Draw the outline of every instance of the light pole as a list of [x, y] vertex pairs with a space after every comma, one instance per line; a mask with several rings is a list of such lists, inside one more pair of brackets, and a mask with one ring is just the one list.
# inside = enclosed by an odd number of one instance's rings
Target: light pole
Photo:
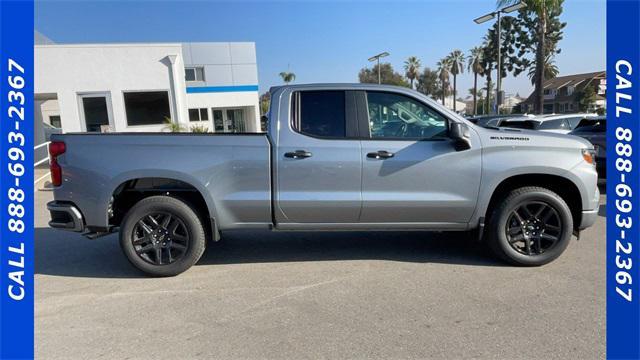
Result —
[[502, 66], [501, 61], [501, 13], [509, 13], [523, 8], [527, 5], [523, 2], [518, 2], [518, 3], [505, 7], [499, 9], [491, 13], [487, 14], [473, 20], [476, 24], [480, 24], [497, 17], [497, 76], [496, 99], [496, 113], [499, 113], [499, 106], [502, 104], [501, 83], [502, 78], [501, 73]]
[[381, 79], [380, 62], [380, 58], [388, 56], [390, 54], [387, 52], [382, 52], [382, 53], [375, 55], [369, 58], [368, 61], [372, 62], [373, 61], [377, 61], [378, 75], [378, 84], [381, 84]]

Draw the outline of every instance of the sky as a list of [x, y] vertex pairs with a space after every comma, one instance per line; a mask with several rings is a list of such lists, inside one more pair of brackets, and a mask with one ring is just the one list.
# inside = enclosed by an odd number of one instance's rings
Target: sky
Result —
[[[480, 44], [491, 22], [478, 25], [471, 20], [496, 9], [496, 0], [366, 1], [232, 1], [40, 1], [35, 5], [35, 29], [57, 43], [245, 41], [256, 42], [259, 84], [261, 93], [282, 82], [278, 74], [289, 69], [296, 74], [296, 83], [330, 82], [357, 82], [359, 69], [371, 65], [366, 59], [385, 50], [391, 54], [385, 59], [400, 73], [407, 57], [416, 55], [424, 66], [434, 69], [437, 61], [455, 49], [467, 51]], [[561, 75], [605, 70], [605, 0], [566, 0], [561, 20], [567, 23], [556, 60]], [[510, 77], [503, 80], [503, 90], [526, 97], [533, 89], [525, 73], [516, 78]], [[458, 94], [466, 96], [473, 85], [473, 77], [465, 71], [458, 79]]]

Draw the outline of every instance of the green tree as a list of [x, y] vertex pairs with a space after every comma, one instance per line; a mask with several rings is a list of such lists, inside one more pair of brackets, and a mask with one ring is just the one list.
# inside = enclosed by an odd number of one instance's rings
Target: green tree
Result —
[[[398, 86], [409, 87], [410, 85], [400, 73], [395, 72], [393, 68], [390, 63], [380, 63], [380, 72], [381, 84], [395, 85]], [[378, 66], [377, 64], [370, 68], [362, 68], [359, 72], [358, 77], [360, 83], [369, 83], [378, 84]]]
[[477, 89], [479, 88], [476, 87], [468, 89], [468, 93], [473, 97], [473, 105], [472, 114], [475, 115], [484, 114], [484, 110], [483, 108], [484, 104], [484, 100], [483, 93], [482, 89]]
[[595, 88], [591, 84], [587, 84], [586, 86], [577, 92], [576, 97], [580, 111], [586, 112], [591, 110], [594, 106], [596, 101], [596, 93]]
[[411, 56], [405, 61], [404, 65], [405, 75], [409, 80], [410, 84], [410, 88], [413, 89], [414, 80], [419, 76], [420, 72], [421, 63], [419, 59], [415, 56]]
[[[562, 8], [563, 0], [524, 0], [527, 6], [526, 8], [520, 10], [519, 17], [524, 26], [529, 31], [521, 33], [528, 35], [520, 38], [520, 53], [523, 55], [528, 52], [533, 52], [535, 60], [531, 63], [535, 68], [533, 78], [535, 79], [534, 100], [534, 111], [541, 114], [543, 111], [543, 106], [544, 66], [546, 57], [550, 54], [552, 55], [561, 51], [557, 48], [557, 44], [562, 37], [562, 29], [567, 24], [559, 22], [559, 17], [562, 12]], [[497, 0], [498, 6], [504, 6], [514, 4], [521, 0]]]
[[417, 79], [416, 90], [435, 99], [438, 97], [440, 87], [438, 77], [439, 79], [438, 72], [425, 67], [422, 72]]
[[455, 113], [456, 109], [456, 101], [455, 101], [457, 94], [457, 76], [463, 72], [465, 59], [464, 53], [460, 50], [456, 50], [452, 51], [448, 56], [448, 61], [450, 65], [450, 71], [453, 76], [453, 109]]
[[[556, 77], [559, 73], [559, 68], [555, 65], [555, 61], [552, 55], [548, 54], [545, 58], [543, 73], [543, 80], [548, 80]], [[536, 66], [532, 66], [529, 70], [528, 75], [531, 81], [532, 85], [535, 85], [536, 81]]]
[[481, 47], [475, 47], [470, 50], [470, 54], [468, 58], [468, 70], [474, 74], [474, 85], [471, 93], [473, 96], [473, 114], [476, 115], [477, 113], [477, 96], [479, 93], [477, 90], [477, 81], [478, 75], [483, 75], [484, 69], [482, 66], [482, 61], [483, 51]]
[[284, 72], [279, 73], [279, 75], [285, 83], [285, 84], [289, 84], [291, 82], [295, 80], [296, 76], [293, 72], [286, 71]]
[[448, 58], [442, 58], [436, 65], [439, 78], [441, 86], [441, 94], [442, 104], [445, 105], [445, 99], [449, 92], [449, 83], [450, 71], [451, 65]]
[[269, 91], [266, 92], [259, 96], [260, 109], [261, 115], [265, 115], [268, 112], [270, 104], [270, 95]]
[[[518, 52], [521, 47], [522, 37], [526, 35], [522, 27], [522, 21], [518, 18], [509, 16], [505, 16], [501, 22], [501, 47], [500, 51], [501, 59], [501, 77], [504, 78], [509, 74], [517, 76], [530, 66], [530, 61], [522, 54]], [[498, 25], [496, 22], [486, 33], [482, 47], [482, 54], [480, 63], [484, 74], [487, 78], [487, 84], [491, 83], [493, 75], [492, 71], [497, 70], [498, 51], [497, 47], [498, 33]], [[487, 100], [486, 104], [489, 105], [491, 102]]]

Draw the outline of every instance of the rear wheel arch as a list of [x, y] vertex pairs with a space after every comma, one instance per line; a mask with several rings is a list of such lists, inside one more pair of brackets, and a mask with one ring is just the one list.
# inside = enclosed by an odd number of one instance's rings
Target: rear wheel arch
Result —
[[162, 195], [177, 198], [189, 204], [201, 218], [208, 230], [212, 230], [212, 227], [217, 227], [214, 223], [216, 218], [214, 205], [211, 199], [208, 199], [203, 191], [191, 183], [180, 179], [165, 177], [158, 177], [151, 176], [145, 177], [130, 178], [122, 181], [112, 191], [107, 210], [108, 222], [109, 226], [119, 226], [123, 218], [131, 207], [143, 199], [153, 196]]
[[501, 181], [494, 189], [491, 193], [491, 197], [485, 210], [482, 216], [487, 220], [497, 205], [501, 201], [514, 190], [519, 188], [532, 186], [545, 188], [552, 191], [557, 194], [566, 202], [570, 209], [572, 214], [574, 227], [579, 226], [582, 215], [582, 199], [580, 191], [577, 185], [571, 180], [565, 177], [557, 175], [533, 173], [535, 174], [520, 174], [509, 177]]

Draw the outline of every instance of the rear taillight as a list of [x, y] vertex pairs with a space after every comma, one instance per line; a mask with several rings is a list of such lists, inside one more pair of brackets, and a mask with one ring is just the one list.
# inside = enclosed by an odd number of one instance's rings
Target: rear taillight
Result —
[[62, 183], [62, 170], [60, 166], [57, 161], [57, 157], [62, 154], [64, 154], [66, 150], [66, 146], [64, 142], [54, 141], [49, 144], [50, 166], [51, 181], [53, 186], [60, 186]]

